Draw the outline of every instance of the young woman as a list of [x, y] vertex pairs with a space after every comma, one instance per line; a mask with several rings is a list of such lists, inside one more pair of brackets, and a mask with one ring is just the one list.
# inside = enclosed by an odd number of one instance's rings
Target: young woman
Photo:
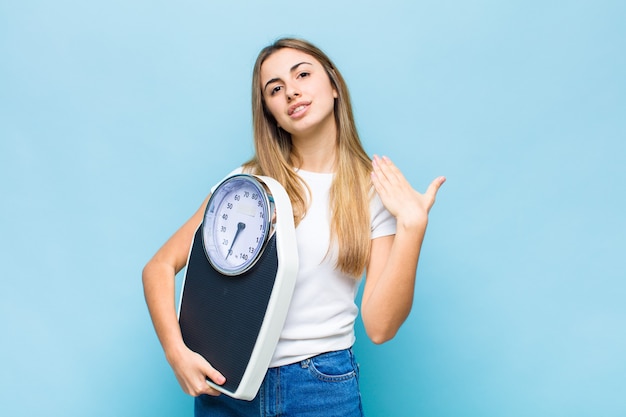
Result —
[[174, 275], [185, 266], [194, 231], [201, 221], [208, 197], [194, 215], [174, 234], [145, 266], [143, 276], [145, 296], [155, 328], [168, 360], [183, 390], [194, 397], [196, 416], [362, 416], [357, 367], [351, 348], [354, 342], [354, 324], [358, 311], [355, 299], [360, 276], [366, 271], [361, 313], [367, 334], [375, 344], [392, 339], [411, 310], [417, 264], [430, 210], [444, 177], [435, 178], [423, 195], [414, 190], [394, 164], [386, 157], [369, 158], [363, 149], [355, 127], [348, 90], [340, 73], [322, 51], [304, 40], [284, 38], [260, 51], [253, 71], [252, 92], [255, 157], [235, 171], [265, 175], [277, 179], [286, 190], [293, 205], [299, 256], [299, 268], [296, 286], [286, 322], [269, 369], [257, 397], [249, 403], [222, 395], [205, 383], [207, 378], [218, 384], [224, 384], [225, 378], [201, 356], [187, 348], [182, 339], [175, 311]]

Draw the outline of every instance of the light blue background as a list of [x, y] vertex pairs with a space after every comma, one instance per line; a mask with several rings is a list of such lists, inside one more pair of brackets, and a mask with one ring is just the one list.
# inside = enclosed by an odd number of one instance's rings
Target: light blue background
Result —
[[626, 416], [626, 275], [623, 262], [626, 245], [625, 199], [626, 167], [626, 4], [622, 1], [332, 1], [298, 2], [1, 0], [0, 5], [0, 253], [2, 264], [0, 295], [0, 413], [4, 416], [191, 416], [191, 399], [181, 392], [155, 338], [143, 299], [140, 278], [142, 266], [173, 231], [197, 208], [213, 183], [251, 155], [250, 78], [252, 65], [259, 49], [281, 35], [296, 35], [315, 42], [333, 58], [351, 87], [358, 126], [368, 153], [388, 154], [420, 191], [438, 174], [448, 177], [433, 211], [422, 256], [412, 314], [394, 340], [380, 347], [369, 343], [359, 324], [356, 349], [361, 363], [363, 399], [368, 416], [494, 416]]

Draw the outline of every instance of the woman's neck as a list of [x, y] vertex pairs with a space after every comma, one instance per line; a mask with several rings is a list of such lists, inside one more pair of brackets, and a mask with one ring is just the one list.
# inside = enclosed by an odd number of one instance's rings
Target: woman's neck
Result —
[[292, 141], [297, 158], [294, 162], [297, 168], [304, 170], [313, 172], [328, 173], [334, 172], [336, 155], [336, 139], [321, 141]]
[[337, 149], [337, 130], [334, 123], [328, 128], [308, 135], [296, 136], [292, 135], [292, 142], [297, 158], [294, 162], [297, 168], [304, 170], [313, 172], [328, 173], [334, 172]]

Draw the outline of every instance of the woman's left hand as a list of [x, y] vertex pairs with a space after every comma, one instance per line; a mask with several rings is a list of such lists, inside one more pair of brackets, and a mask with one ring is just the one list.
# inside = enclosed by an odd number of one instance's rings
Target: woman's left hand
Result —
[[375, 155], [372, 161], [373, 168], [372, 175], [372, 182], [384, 205], [387, 209], [396, 219], [412, 223], [422, 221], [427, 221], [428, 214], [435, 201], [436, 195], [440, 187], [445, 181], [445, 176], [438, 177], [431, 182], [425, 193], [422, 194], [416, 191], [390, 159], [385, 156], [381, 157]]

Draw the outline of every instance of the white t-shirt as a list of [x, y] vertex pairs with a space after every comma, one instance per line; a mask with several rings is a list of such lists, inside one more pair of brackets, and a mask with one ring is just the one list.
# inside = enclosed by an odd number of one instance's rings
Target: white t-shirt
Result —
[[[355, 300], [360, 280], [344, 274], [335, 268], [337, 257], [337, 249], [336, 244], [329, 253], [330, 235], [329, 191], [335, 174], [329, 173], [317, 173], [299, 170], [298, 174], [309, 186], [311, 193], [311, 199], [306, 215], [301, 221], [296, 229], [296, 233], [299, 261], [299, 269], [295, 287], [285, 324], [270, 365], [274, 367], [297, 362], [321, 353], [349, 348], [355, 342], [354, 325], [358, 312]], [[378, 195], [374, 194], [370, 205], [371, 239], [396, 234], [396, 219], [385, 209]], [[241, 168], [230, 174], [241, 173]]]

